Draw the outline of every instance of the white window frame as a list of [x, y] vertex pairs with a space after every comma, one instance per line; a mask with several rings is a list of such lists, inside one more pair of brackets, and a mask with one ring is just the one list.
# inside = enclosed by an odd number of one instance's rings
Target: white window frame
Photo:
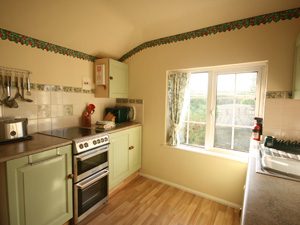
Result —
[[[203, 68], [193, 69], [179, 70], [192, 73], [208, 73], [207, 111], [206, 126], [205, 143], [204, 150], [218, 151], [217, 152], [238, 154], [243, 152], [238, 151], [230, 149], [226, 149], [214, 147], [215, 117], [216, 108], [217, 90], [217, 76], [221, 74], [232, 74], [250, 72], [257, 72], [256, 87], [256, 98], [255, 113], [255, 117], [263, 117], [264, 113], [264, 109], [266, 94], [268, 65], [267, 61], [259, 61], [261, 62], [244, 63], [240, 64], [236, 64], [221, 66], [207, 67]], [[191, 147], [195, 152], [195, 149], [203, 150], [202, 146], [197, 147], [185, 144], [181, 144], [178, 148], [189, 150]]]

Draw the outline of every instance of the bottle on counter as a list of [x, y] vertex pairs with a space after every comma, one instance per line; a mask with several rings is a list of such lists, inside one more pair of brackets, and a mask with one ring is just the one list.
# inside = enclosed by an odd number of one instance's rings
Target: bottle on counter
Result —
[[263, 127], [262, 121], [263, 123], [263, 118], [257, 117], [255, 117], [254, 120], [254, 125], [252, 129], [252, 139], [258, 141], [262, 140], [261, 139]]

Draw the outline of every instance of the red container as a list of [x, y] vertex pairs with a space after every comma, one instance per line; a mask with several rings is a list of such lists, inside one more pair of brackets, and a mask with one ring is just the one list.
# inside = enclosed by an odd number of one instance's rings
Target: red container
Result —
[[252, 129], [252, 139], [258, 141], [262, 140], [261, 139], [263, 126], [262, 123], [263, 119], [258, 117], [256, 117], [254, 118], [255, 122], [254, 125]]

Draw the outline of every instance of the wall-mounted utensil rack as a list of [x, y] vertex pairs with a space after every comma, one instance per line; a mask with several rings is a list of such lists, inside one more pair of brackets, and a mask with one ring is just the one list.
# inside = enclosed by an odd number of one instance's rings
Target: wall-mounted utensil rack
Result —
[[[2, 87], [2, 96], [0, 102], [1, 105], [4, 105], [11, 108], [18, 108], [18, 104], [16, 100], [19, 99], [23, 101], [30, 102], [32, 102], [32, 100], [27, 98], [25, 98], [25, 90], [26, 88], [26, 93], [27, 95], [31, 95], [30, 79], [31, 72], [27, 70], [25, 70], [0, 66], [0, 84]], [[15, 87], [16, 90], [14, 96], [12, 96], [12, 87]]]

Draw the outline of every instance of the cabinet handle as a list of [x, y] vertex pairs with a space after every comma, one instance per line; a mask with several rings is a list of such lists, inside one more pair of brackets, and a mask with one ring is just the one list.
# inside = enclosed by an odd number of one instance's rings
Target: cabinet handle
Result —
[[113, 77], [111, 76], [108, 78], [111, 80], [113, 80]]
[[58, 160], [58, 159], [60, 160], [64, 157], [60, 155], [58, 155], [48, 158], [35, 162], [32, 162], [32, 158], [31, 154], [28, 158], [28, 161], [29, 165], [34, 166], [34, 165], [46, 163], [52, 160]]
[[130, 150], [134, 149], [134, 146], [130, 146], [129, 149]]
[[74, 177], [74, 175], [72, 174], [70, 174], [66, 177], [69, 179], [73, 179]]

